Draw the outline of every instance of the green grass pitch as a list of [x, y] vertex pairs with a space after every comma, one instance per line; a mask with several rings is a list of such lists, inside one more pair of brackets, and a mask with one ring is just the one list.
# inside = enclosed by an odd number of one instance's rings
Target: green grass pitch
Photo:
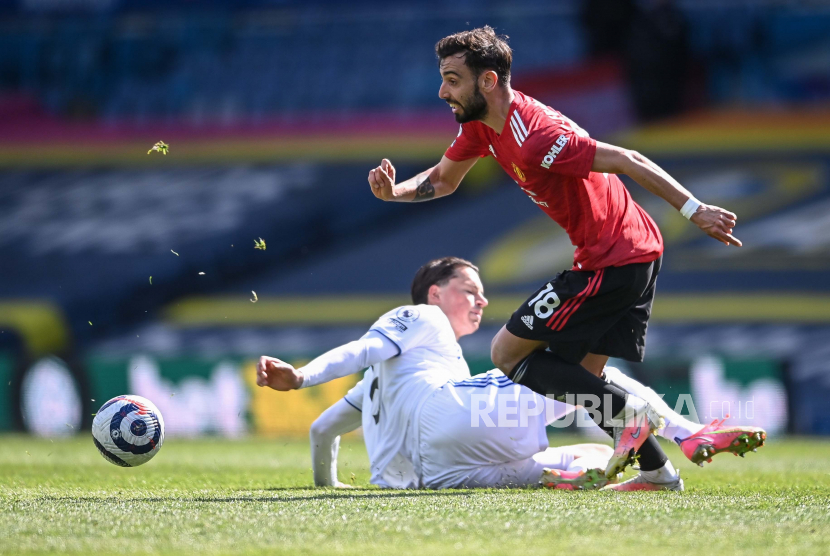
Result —
[[[169, 439], [155, 459], [141, 468], [121, 469], [104, 461], [87, 435], [61, 442], [10, 435], [0, 437], [0, 554], [70, 553], [85, 554], [417, 554], [433, 556], [445, 554], [639, 554], [821, 554], [830, 552], [830, 441], [808, 439], [776, 440], [742, 460], [725, 453], [701, 470], [686, 460], [676, 447], [666, 445], [667, 453], [681, 470], [688, 489], [684, 493], [567, 492], [546, 490], [388, 491], [369, 488], [366, 452], [358, 439], [345, 440], [340, 455], [340, 480], [354, 476], [358, 490], [313, 489], [307, 442], [254, 439], [239, 441]], [[554, 445], [576, 440], [557, 436]]]

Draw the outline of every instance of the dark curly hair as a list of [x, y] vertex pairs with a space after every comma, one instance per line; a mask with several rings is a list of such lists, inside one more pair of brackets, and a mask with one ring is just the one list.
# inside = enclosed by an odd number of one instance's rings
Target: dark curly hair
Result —
[[489, 25], [483, 27], [457, 33], [446, 37], [437, 42], [435, 49], [440, 63], [444, 58], [460, 53], [465, 53], [465, 63], [473, 72], [477, 78], [484, 70], [492, 70], [497, 73], [500, 84], [504, 86], [509, 85], [512, 60], [512, 51], [507, 42], [508, 37], [504, 35], [497, 35]]
[[474, 264], [466, 260], [456, 257], [446, 257], [430, 261], [419, 268], [412, 283], [411, 292], [413, 304], [427, 304], [429, 288], [433, 285], [437, 285], [441, 286], [447, 283], [456, 273], [456, 269], [463, 267], [468, 267], [479, 273], [479, 269]]

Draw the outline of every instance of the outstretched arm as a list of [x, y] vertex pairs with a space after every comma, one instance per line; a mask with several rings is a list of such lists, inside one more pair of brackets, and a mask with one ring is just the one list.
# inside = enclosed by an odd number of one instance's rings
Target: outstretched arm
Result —
[[654, 162], [637, 152], [597, 141], [596, 152], [592, 167], [593, 172], [604, 173], [625, 174], [649, 191], [661, 197], [688, 218], [710, 236], [728, 245], [742, 246], [741, 242], [731, 234], [736, 223], [736, 215], [720, 207], [699, 203], [694, 196]]
[[296, 369], [291, 365], [274, 357], [262, 356], [257, 366], [257, 386], [267, 386], [278, 391], [286, 391], [313, 386], [355, 373], [367, 367], [398, 355], [399, 351], [394, 343], [376, 331], [369, 331], [360, 339], [334, 349], [318, 357], [302, 368]]
[[310, 430], [311, 452], [315, 486], [349, 487], [337, 480], [337, 456], [339, 449], [340, 435], [353, 431], [361, 426], [361, 412], [345, 400], [341, 399], [321, 414], [313, 423]]
[[458, 162], [444, 156], [438, 164], [399, 184], [395, 184], [396, 172], [389, 159], [383, 159], [382, 164], [369, 172], [368, 179], [373, 194], [378, 198], [385, 201], [412, 202], [426, 201], [451, 194], [456, 190], [463, 178], [476, 162], [477, 158], [468, 159]]

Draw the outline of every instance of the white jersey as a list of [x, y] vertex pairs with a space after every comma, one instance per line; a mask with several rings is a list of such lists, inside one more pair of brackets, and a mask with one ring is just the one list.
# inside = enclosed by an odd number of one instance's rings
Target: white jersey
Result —
[[422, 405], [433, 393], [448, 382], [463, 380], [470, 377], [470, 372], [449, 321], [439, 307], [428, 305], [399, 307], [381, 316], [370, 329], [383, 335], [398, 347], [399, 355], [369, 367], [359, 388], [355, 387], [346, 397], [347, 401], [357, 407], [356, 400], [360, 392], [363, 432], [371, 465], [372, 483], [395, 488], [410, 488], [419, 486], [417, 474], [411, 463], [418, 460], [415, 420]]
[[[396, 488], [443, 488], [523, 486], [537, 484], [544, 467], [565, 469], [573, 458], [566, 449], [547, 449], [546, 425], [572, 411], [573, 407], [536, 394], [525, 387], [512, 383], [501, 371], [495, 370], [466, 379], [449, 381], [428, 397], [418, 415], [418, 454], [410, 454], [412, 461], [401, 453], [393, 454], [386, 467], [374, 474], [374, 462], [391, 443], [383, 441], [380, 420], [376, 423], [369, 410], [373, 402], [370, 388], [376, 377], [373, 369], [369, 369], [362, 380], [345, 395], [344, 401], [362, 413], [362, 424], [365, 443], [372, 463], [374, 485]], [[522, 417], [522, 407], [526, 416]]]
[[[375, 422], [369, 411], [363, 414], [364, 400], [367, 408], [371, 408], [371, 395], [364, 385], [374, 382], [374, 371], [371, 367], [366, 372], [363, 379], [350, 389], [344, 398], [347, 403], [362, 413], [361, 419], [364, 441], [372, 462], [379, 458], [381, 452], [386, 444], [380, 441], [382, 431], [379, 423]], [[390, 488], [419, 488], [420, 481], [412, 463], [401, 453], [395, 453], [384, 469], [380, 469], [375, 473], [375, 466], [371, 464], [373, 472], [371, 482], [380, 486]]]

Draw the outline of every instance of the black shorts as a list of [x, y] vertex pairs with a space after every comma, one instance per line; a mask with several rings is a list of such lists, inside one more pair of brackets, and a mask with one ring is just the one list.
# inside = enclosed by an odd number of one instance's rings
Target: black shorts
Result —
[[506, 326], [509, 332], [521, 338], [549, 342], [549, 350], [570, 363], [580, 363], [589, 352], [641, 363], [644, 357], [646, 333], [662, 257], [652, 262], [631, 264], [619, 267], [609, 267], [594, 271], [564, 271], [538, 290], [512, 315]]

